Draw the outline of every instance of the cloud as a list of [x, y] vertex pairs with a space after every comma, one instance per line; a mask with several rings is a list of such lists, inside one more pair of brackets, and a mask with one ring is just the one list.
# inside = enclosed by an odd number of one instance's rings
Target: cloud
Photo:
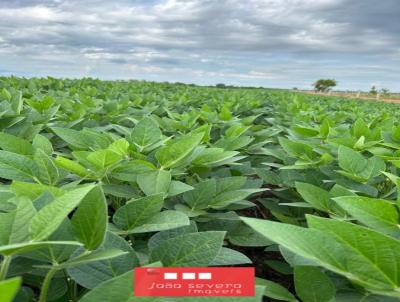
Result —
[[348, 0], [183, 0], [151, 1], [117, 0], [113, 1], [97, 0], [80, 1], [76, 0], [20, 0], [0, 2], [0, 60], [5, 63], [4, 69], [18, 75], [91, 76], [106, 78], [142, 78], [146, 79], [195, 82], [201, 84], [222, 82], [247, 85], [257, 85], [281, 87], [308, 86], [318, 77], [336, 77], [342, 88], [368, 89], [370, 83], [380, 81], [389, 88], [400, 90], [396, 71], [400, 66], [400, 35], [398, 29], [398, 19], [400, 8], [397, 0], [386, 0], [378, 4], [371, 0], [356, 1]]

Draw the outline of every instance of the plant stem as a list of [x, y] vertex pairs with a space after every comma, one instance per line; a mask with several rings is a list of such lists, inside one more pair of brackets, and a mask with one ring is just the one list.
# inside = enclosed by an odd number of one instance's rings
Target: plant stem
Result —
[[78, 298], [78, 292], [77, 283], [75, 282], [73, 282], [73, 292], [74, 300], [72, 301], [77, 301], [81, 298]]
[[57, 271], [57, 268], [53, 268], [51, 269], [50, 269], [46, 276], [42, 285], [39, 300], [38, 302], [46, 302], [47, 298], [47, 296], [51, 281], [54, 275]]
[[0, 281], [4, 280], [6, 278], [8, 271], [12, 258], [12, 256], [4, 256], [0, 268]]
[[66, 269], [62, 270], [65, 280], [65, 281], [67, 285], [69, 297], [71, 301], [74, 301], [73, 294], [71, 286], [71, 283], [65, 270]]

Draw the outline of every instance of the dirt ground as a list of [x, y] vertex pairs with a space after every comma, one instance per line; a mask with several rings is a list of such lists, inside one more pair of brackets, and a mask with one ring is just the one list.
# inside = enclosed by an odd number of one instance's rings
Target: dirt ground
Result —
[[371, 97], [362, 96], [356, 97], [358, 96], [354, 94], [336, 93], [319, 93], [311, 91], [299, 91], [302, 93], [312, 94], [315, 95], [334, 96], [342, 97], [346, 98], [357, 99], [365, 100], [380, 101], [391, 103], [400, 103], [400, 98], [385, 98], [381, 96], [379, 99]]

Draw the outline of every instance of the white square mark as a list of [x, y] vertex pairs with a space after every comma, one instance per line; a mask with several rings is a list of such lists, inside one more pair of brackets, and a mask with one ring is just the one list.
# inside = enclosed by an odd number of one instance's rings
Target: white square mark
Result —
[[186, 279], [187, 281], [187, 279], [194, 280], [195, 278], [195, 273], [183, 273], [182, 275], [182, 279]]
[[177, 273], [164, 273], [164, 279], [171, 280], [177, 279]]
[[199, 279], [206, 280], [211, 280], [212, 278], [212, 274], [210, 273], [199, 273], [198, 276]]

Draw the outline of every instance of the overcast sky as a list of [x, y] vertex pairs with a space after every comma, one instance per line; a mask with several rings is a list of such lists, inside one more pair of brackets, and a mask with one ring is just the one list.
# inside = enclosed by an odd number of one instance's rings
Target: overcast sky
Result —
[[340, 89], [369, 89], [372, 85], [400, 92], [400, 0], [180, 0], [157, 1], [153, 0], [9, 0], [0, 0], [0, 75], [76, 77], [88, 76], [109, 79], [143, 79], [159, 81], [176, 81], [206, 84], [224, 83], [238, 85], [252, 85], [270, 87], [290, 87], [308, 88], [318, 78], [336, 78]]

